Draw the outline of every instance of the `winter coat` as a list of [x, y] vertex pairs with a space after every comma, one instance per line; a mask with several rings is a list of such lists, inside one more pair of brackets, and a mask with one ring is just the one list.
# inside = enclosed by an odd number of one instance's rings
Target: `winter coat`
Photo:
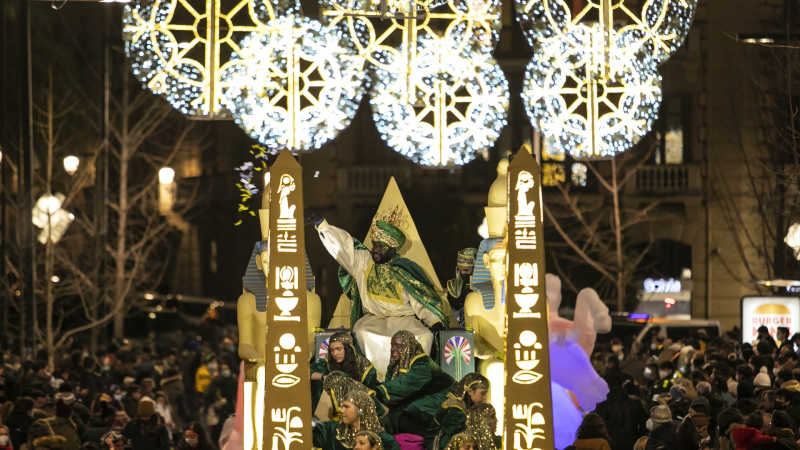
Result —
[[571, 446], [566, 449], [573, 450], [611, 450], [611, 449], [607, 440], [603, 438], [593, 438], [591, 439], [576, 439]]
[[661, 447], [657, 444], [662, 444], [668, 450], [683, 450], [680, 437], [674, 429], [672, 423], [668, 422], [662, 424], [650, 431], [647, 448], [656, 448]]
[[181, 375], [179, 375], [162, 379], [162, 390], [165, 394], [172, 409], [172, 420], [174, 424], [174, 428], [178, 430], [182, 430], [184, 426], [184, 420], [188, 417], [185, 396], [185, 392], [183, 380]]
[[758, 445], [767, 445], [776, 442], [775, 437], [766, 436], [762, 436], [759, 430], [755, 428], [739, 428], [732, 430], [732, 438], [736, 445], [736, 450], [749, 450]]
[[4, 425], [9, 428], [10, 439], [15, 449], [18, 449], [27, 442], [27, 437], [28, 431], [34, 421], [32, 417], [24, 414], [18, 414], [12, 413]]
[[80, 450], [81, 445], [81, 441], [74, 424], [69, 419], [58, 417], [47, 419], [55, 435], [64, 437], [66, 441], [62, 446], [64, 450]]
[[646, 422], [648, 415], [641, 402], [628, 396], [624, 389], [614, 389], [609, 392], [606, 400], [598, 404], [594, 411], [603, 419], [610, 438], [610, 450], [631, 450], [639, 437], [646, 435]]
[[754, 447], [754, 449], [761, 450], [797, 450], [800, 448], [797, 443], [792, 430], [787, 428], [771, 428], [767, 433], [767, 435], [775, 438], [776, 442], [769, 444], [761, 445]]

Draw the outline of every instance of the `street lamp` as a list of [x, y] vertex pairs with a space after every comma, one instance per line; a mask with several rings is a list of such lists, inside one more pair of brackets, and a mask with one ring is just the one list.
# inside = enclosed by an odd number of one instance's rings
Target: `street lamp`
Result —
[[80, 160], [77, 156], [69, 155], [63, 159], [63, 165], [66, 172], [72, 177], [77, 171], [80, 165]]
[[44, 244], [49, 240], [54, 243], [58, 242], [74, 219], [74, 215], [63, 209], [62, 206], [65, 196], [59, 192], [54, 195], [50, 194], [42, 195], [37, 201], [32, 210], [32, 223], [36, 226], [42, 229], [37, 238], [40, 243]]
[[168, 215], [172, 210], [174, 204], [175, 192], [175, 182], [174, 184], [175, 170], [169, 167], [160, 168], [158, 175], [159, 181], [159, 211], [161, 215]]
[[800, 261], [800, 223], [794, 223], [788, 230], [784, 241], [789, 247], [793, 249], [793, 253], [796, 259]]

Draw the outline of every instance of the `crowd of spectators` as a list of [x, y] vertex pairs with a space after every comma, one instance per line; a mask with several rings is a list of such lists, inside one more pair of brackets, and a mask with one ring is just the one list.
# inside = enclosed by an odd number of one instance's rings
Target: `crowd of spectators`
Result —
[[23, 362], [12, 352], [0, 353], [0, 450], [126, 450], [212, 450], [223, 444], [233, 427], [240, 364], [235, 337], [217, 337], [213, 340], [205, 340], [192, 333], [176, 334], [162, 340], [153, 345], [129, 342], [100, 349], [93, 355], [86, 346], [69, 345], [58, 355], [39, 354]]
[[798, 450], [798, 428], [800, 424], [800, 368], [797, 351], [800, 346], [800, 333], [791, 336], [787, 328], [778, 328], [772, 335], [767, 327], [760, 327], [756, 343], [742, 343], [737, 329], [720, 337], [711, 338], [699, 331], [677, 342], [654, 335], [647, 336], [643, 342], [615, 339], [606, 344], [599, 344], [592, 355], [592, 364], [607, 382], [610, 390], [606, 400], [598, 404], [595, 410], [585, 416], [570, 450]]

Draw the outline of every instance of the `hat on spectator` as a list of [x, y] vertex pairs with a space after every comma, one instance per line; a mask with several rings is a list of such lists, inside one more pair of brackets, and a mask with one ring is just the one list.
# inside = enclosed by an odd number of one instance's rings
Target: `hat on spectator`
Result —
[[653, 423], [667, 423], [672, 421], [672, 415], [670, 410], [668, 406], [664, 405], [659, 405], [652, 408], [650, 414], [650, 418]]
[[696, 387], [696, 390], [699, 395], [704, 395], [702, 394], [710, 393], [712, 389], [710, 383], [705, 381], [701, 381], [703, 382], [698, 383]]
[[674, 401], [676, 400], [680, 400], [684, 398], [686, 394], [686, 389], [682, 386], [677, 385], [673, 385], [670, 389], [669, 393], [670, 399]]
[[770, 387], [771, 383], [766, 367], [761, 367], [760, 372], [754, 379], [753, 384], [756, 387]]
[[146, 399], [148, 400], [143, 400], [139, 402], [138, 409], [138, 416], [152, 416], [155, 412], [155, 405], [152, 400]]
[[690, 407], [693, 407], [697, 405], [701, 405], [706, 407], [707, 409], [710, 405], [709, 401], [706, 397], [699, 396], [694, 399], [690, 405]]

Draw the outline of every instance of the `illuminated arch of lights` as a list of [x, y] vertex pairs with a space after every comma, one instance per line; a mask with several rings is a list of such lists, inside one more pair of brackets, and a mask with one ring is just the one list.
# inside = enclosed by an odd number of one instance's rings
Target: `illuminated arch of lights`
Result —
[[254, 33], [243, 40], [240, 53], [233, 55], [230, 63], [224, 72], [223, 104], [232, 111], [237, 123], [252, 136], [274, 152], [282, 148], [301, 150], [318, 148], [348, 126], [355, 114], [364, 91], [365, 60], [354, 51], [342, 33], [309, 19], [290, 15], [269, 22], [267, 33]]
[[[358, 51], [374, 69], [370, 102], [375, 123], [384, 141], [396, 151], [423, 165], [445, 167], [467, 163], [493, 146], [505, 124], [508, 95], [507, 81], [492, 55], [501, 24], [498, 0], [449, 1], [445, 4], [421, 0], [387, 2], [387, 11], [376, 11], [379, 3], [366, 0], [348, 0], [345, 5], [331, 3], [331, 8], [323, 13], [327, 24], [347, 31]], [[378, 33], [372, 20], [388, 18], [388, 27]], [[403, 42], [396, 47], [388, 43], [396, 37]]]
[[224, 3], [231, 8], [223, 11], [221, 0], [136, 0], [127, 6], [123, 19], [123, 32], [126, 55], [130, 58], [133, 72], [147, 88], [167, 99], [172, 106], [190, 117], [203, 118], [230, 118], [230, 113], [221, 106], [222, 73], [226, 58], [231, 53], [238, 54], [240, 50], [237, 40], [248, 33], [266, 30], [266, 21], [259, 19], [259, 15], [274, 16], [271, 3], [258, 0], [232, 0]]
[[[575, 158], [610, 157], [633, 146], [649, 131], [656, 117], [661, 100], [661, 80], [657, 70], [678, 48], [689, 32], [697, 0], [646, 0], [639, 15], [628, 9], [624, 0], [592, 0], [574, 16], [565, 0], [516, 0], [517, 16], [534, 51], [533, 60], [528, 64], [522, 95], [533, 123], [543, 134], [553, 148], [567, 152]], [[630, 24], [617, 29], [613, 26], [621, 19]], [[586, 20], [589, 14], [599, 17], [594, 23]]]

